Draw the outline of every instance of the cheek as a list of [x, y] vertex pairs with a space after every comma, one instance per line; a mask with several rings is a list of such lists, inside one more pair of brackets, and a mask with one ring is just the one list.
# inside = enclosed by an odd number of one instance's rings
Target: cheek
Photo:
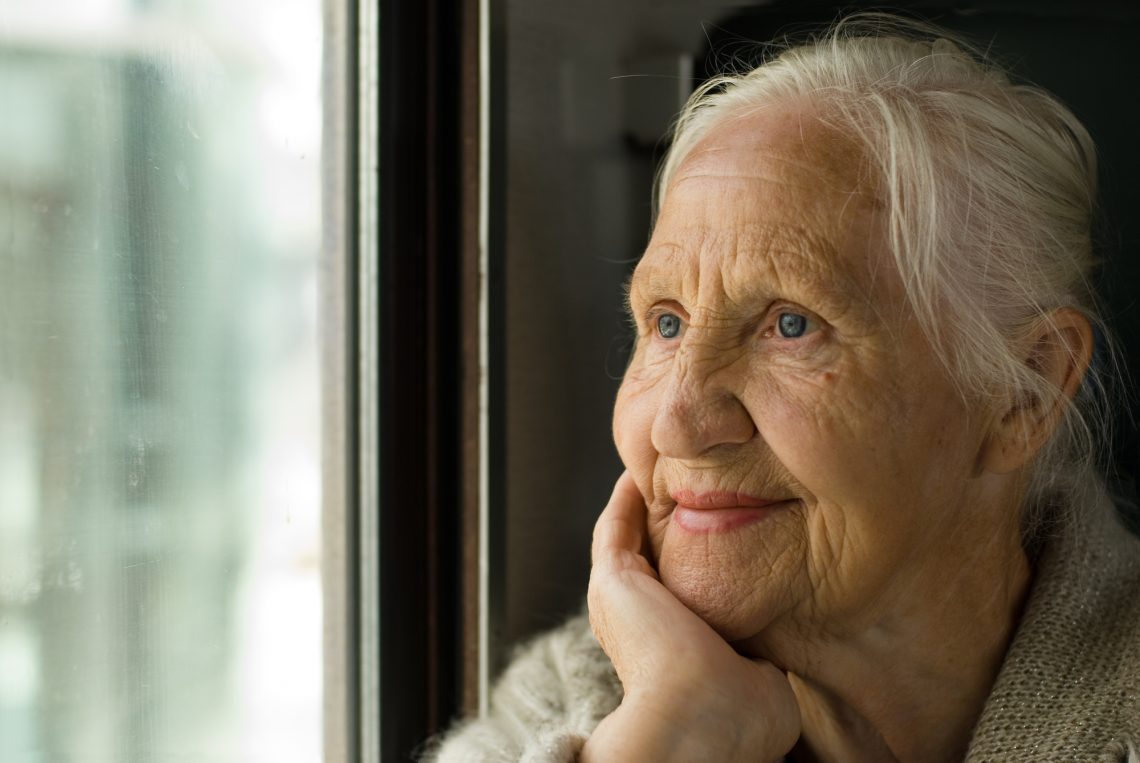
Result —
[[651, 485], [656, 456], [651, 439], [652, 428], [659, 402], [661, 385], [640, 377], [631, 370], [619, 389], [615, 404], [613, 422], [614, 441], [620, 457], [644, 495], [652, 495]]
[[877, 586], [883, 577], [876, 570], [895, 567], [900, 554], [905, 552], [907, 538], [915, 532], [915, 523], [905, 518], [910, 512], [914, 489], [899, 456], [907, 450], [899, 442], [899, 411], [890, 394], [858, 383], [857, 379], [830, 372], [769, 385], [768, 394], [756, 403], [754, 414], [766, 446], [784, 469], [805, 503], [803, 561], [815, 603], [863, 601], [860, 586]]
[[904, 476], [899, 454], [906, 451], [903, 432], [896, 431], [907, 419], [895, 393], [882, 385], [849, 372], [827, 371], [768, 380], [766, 394], [754, 397], [753, 412], [761, 436], [775, 457], [810, 496], [834, 501], [866, 496], [875, 482], [896, 486]]
[[881, 533], [888, 525], [904, 530], [907, 515], [918, 521], [916, 506], [928, 512], [953, 501], [969, 473], [973, 453], [965, 409], [952, 389], [932, 378], [916, 382], [902, 378], [903, 372], [868, 374], [852, 368], [794, 378], [789, 376], [771, 382], [767, 395], [756, 400], [755, 418], [768, 447], [808, 496], [826, 512], [839, 511], [849, 532], [866, 525]]
[[[643, 497], [650, 503], [663, 488], [655, 483], [657, 476], [658, 455], [652, 444], [652, 429], [665, 388], [662, 379], [658, 374], [637, 373], [632, 365], [619, 390], [615, 404], [613, 423], [614, 441], [623, 464], [630, 473]], [[659, 558], [669, 513], [651, 510], [648, 517], [648, 528], [654, 559]]]

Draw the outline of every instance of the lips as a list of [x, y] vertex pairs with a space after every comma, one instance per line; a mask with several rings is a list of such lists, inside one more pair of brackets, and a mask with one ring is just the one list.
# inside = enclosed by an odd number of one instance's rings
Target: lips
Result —
[[738, 492], [721, 491], [699, 492], [682, 489], [670, 494], [674, 501], [679, 505], [694, 509], [758, 508], [762, 508], [781, 502], [787, 499], [765, 499]]
[[793, 500], [786, 498], [763, 498], [743, 493], [726, 491], [714, 491], [704, 492], [682, 489], [670, 493], [676, 504], [672, 516], [675, 523], [683, 530], [697, 534], [726, 532], [761, 521]]

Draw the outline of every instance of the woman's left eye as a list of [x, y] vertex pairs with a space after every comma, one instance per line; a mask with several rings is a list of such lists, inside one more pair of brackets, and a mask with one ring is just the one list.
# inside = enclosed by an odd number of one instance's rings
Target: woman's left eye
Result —
[[801, 314], [790, 312], [783, 312], [778, 315], [776, 323], [776, 327], [778, 332], [781, 337], [790, 339], [802, 337], [814, 329], [814, 322], [807, 317]]
[[681, 328], [681, 321], [680, 317], [672, 313], [664, 313], [657, 317], [657, 329], [658, 333], [662, 338], [669, 339], [675, 338], [679, 335]]

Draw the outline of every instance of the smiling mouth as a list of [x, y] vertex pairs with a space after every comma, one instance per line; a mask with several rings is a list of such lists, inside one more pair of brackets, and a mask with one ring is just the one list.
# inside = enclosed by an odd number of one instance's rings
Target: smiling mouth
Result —
[[670, 495], [676, 503], [671, 518], [681, 529], [694, 534], [706, 534], [728, 532], [760, 521], [794, 503], [796, 499], [784, 498], [762, 498], [740, 493], [720, 491], [698, 493], [690, 490], [679, 490]]

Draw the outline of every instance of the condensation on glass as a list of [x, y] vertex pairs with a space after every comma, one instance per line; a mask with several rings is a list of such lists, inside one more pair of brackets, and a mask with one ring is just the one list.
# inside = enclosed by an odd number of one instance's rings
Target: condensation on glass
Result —
[[313, 761], [321, 757], [320, 417], [317, 330], [317, 267], [320, 244], [321, 3], [315, 0], [0, 0], [0, 761]]

